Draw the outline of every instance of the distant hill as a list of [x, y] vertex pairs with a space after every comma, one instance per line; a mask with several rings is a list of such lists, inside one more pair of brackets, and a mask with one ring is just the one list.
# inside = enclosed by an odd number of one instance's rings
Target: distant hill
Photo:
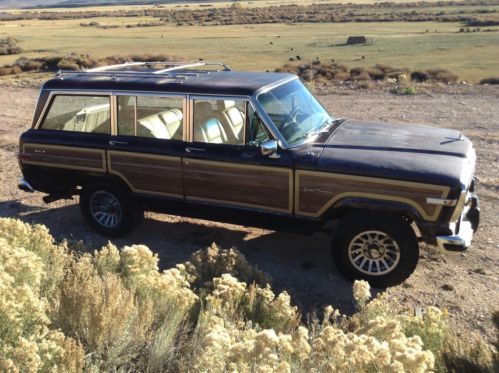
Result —
[[166, 0], [117, 0], [49, 0], [0, 0], [0, 8], [17, 8], [40, 7], [78, 7], [82, 6], [105, 5], [115, 5], [124, 4], [128, 5], [139, 4], [149, 4], [166, 3], [170, 1]]

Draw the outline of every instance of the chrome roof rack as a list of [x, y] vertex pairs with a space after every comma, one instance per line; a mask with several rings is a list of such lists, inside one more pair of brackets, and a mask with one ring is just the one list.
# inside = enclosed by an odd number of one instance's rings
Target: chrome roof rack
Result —
[[[117, 80], [119, 76], [136, 77], [164, 77], [169, 78], [184, 79], [190, 76], [197, 76], [200, 74], [206, 74], [211, 72], [232, 71], [226, 64], [219, 62], [205, 62], [201, 61], [191, 62], [163, 61], [141, 62], [137, 61], [99, 67], [86, 70], [60, 70], [56, 73], [56, 77], [61, 78], [68, 75], [75, 75], [82, 74], [96, 76], [109, 76]], [[222, 67], [222, 69], [210, 69], [207, 67], [214, 67], [216, 66]], [[153, 68], [161, 66], [160, 70]], [[198, 69], [192, 70], [188, 70], [195, 67]]]

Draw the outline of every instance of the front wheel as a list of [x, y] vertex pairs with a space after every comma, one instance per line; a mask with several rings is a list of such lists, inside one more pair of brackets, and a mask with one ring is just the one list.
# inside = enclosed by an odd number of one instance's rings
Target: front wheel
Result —
[[83, 216], [88, 224], [96, 231], [102, 235], [109, 237], [119, 237], [124, 235], [132, 229], [137, 219], [138, 214], [131, 203], [128, 193], [120, 187], [110, 184], [100, 183], [96, 183], [84, 187], [80, 196], [80, 208]]
[[416, 235], [408, 222], [403, 217], [379, 212], [357, 212], [346, 216], [341, 220], [333, 238], [332, 253], [334, 263], [340, 272], [349, 280], [362, 279], [367, 280], [373, 287], [384, 287], [393, 286], [401, 283], [411, 275], [415, 269], [419, 258], [419, 247]]

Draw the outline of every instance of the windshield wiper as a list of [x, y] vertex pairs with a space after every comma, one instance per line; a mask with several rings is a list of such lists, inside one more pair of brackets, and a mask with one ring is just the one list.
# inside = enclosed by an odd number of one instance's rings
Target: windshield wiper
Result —
[[331, 127], [332, 126], [340, 121], [344, 120], [341, 118], [332, 119], [330, 117], [330, 119], [324, 122], [316, 131], [319, 132], [324, 132], [328, 131]]
[[306, 139], [314, 135], [316, 135], [320, 133], [327, 132], [331, 126], [341, 121], [343, 121], [343, 118], [337, 118], [332, 120], [330, 119], [325, 121], [322, 125], [303, 134], [294, 140], [293, 143], [295, 143], [301, 140]]

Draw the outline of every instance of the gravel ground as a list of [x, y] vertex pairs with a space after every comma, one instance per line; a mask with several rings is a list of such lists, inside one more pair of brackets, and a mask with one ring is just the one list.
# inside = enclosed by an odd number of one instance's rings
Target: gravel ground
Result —
[[[460, 129], [473, 140], [478, 154], [477, 174], [480, 179], [479, 189], [482, 211], [482, 222], [471, 249], [465, 253], [439, 253], [423, 246], [418, 267], [413, 275], [403, 284], [387, 290], [390, 295], [409, 307], [435, 305], [449, 310], [452, 325], [464, 335], [482, 334], [490, 343], [496, 339], [490, 313], [499, 308], [498, 266], [499, 254], [499, 87], [487, 86], [462, 86], [441, 89], [411, 96], [394, 95], [384, 90], [359, 90], [347, 88], [331, 88], [330, 93], [318, 97], [334, 114], [344, 117], [401, 123], [419, 123]], [[320, 309], [328, 303], [346, 313], [352, 312], [351, 284], [343, 279], [330, 261], [330, 233], [324, 231], [305, 236], [158, 214], [148, 213], [144, 224], [128, 236], [114, 241], [119, 246], [134, 244], [145, 244], [159, 254], [163, 269], [187, 260], [191, 253], [214, 242], [225, 248], [234, 246], [244, 253], [249, 261], [272, 276], [274, 289], [278, 291], [286, 290], [305, 312]], [[36, 89], [0, 86], [0, 217], [17, 217], [27, 222], [46, 224], [57, 239], [65, 237], [84, 241], [90, 248], [97, 248], [106, 243], [106, 239], [95, 234], [83, 223], [76, 201], [59, 201], [46, 206], [42, 201], [40, 193], [28, 194], [17, 190], [17, 181], [21, 175], [15, 157], [19, 135], [29, 127], [37, 95]]]

